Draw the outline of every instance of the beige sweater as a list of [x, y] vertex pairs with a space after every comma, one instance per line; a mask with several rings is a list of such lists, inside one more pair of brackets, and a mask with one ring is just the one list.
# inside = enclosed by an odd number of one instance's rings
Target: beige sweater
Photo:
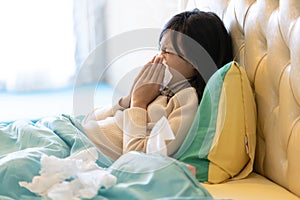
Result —
[[163, 116], [167, 118], [174, 135], [175, 139], [170, 141], [166, 141], [167, 147], [167, 154], [170, 156], [176, 152], [182, 143], [192, 123], [198, 107], [198, 100], [196, 91], [193, 87], [189, 87], [177, 92], [168, 102], [166, 96], [159, 96], [150, 104], [148, 106], [147, 110], [138, 107], [124, 108], [118, 105], [111, 107], [105, 107], [97, 108], [92, 112], [86, 116], [82, 122], [82, 125], [88, 136], [98, 149], [111, 158], [116, 159], [124, 153], [128, 151], [133, 150], [145, 152], [149, 134], [156, 122]]

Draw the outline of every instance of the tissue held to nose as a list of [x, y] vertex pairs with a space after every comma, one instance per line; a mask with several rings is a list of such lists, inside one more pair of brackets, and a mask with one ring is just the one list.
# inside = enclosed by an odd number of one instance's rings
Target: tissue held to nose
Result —
[[165, 70], [163, 82], [163, 87], [166, 87], [169, 83], [171, 80], [173, 76], [170, 71], [165, 59], [164, 58], [162, 63], [165, 67]]

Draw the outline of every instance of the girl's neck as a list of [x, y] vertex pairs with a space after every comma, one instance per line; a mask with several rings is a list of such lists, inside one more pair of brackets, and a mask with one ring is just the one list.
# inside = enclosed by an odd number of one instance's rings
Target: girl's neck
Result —
[[171, 90], [174, 94], [181, 90], [186, 88], [189, 87], [190, 87], [190, 85], [189, 80], [185, 79], [181, 79], [183, 80], [179, 80], [175, 82], [172, 81], [168, 84], [167, 88]]

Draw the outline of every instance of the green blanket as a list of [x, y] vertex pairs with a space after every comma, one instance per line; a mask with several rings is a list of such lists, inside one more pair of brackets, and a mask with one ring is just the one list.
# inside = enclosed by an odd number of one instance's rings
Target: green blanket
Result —
[[[72, 154], [88, 148], [93, 147], [93, 145], [84, 133], [79, 123], [75, 118], [65, 115], [53, 117], [44, 118], [37, 120], [21, 120], [10, 122], [4, 122], [0, 123], [0, 199], [43, 199], [41, 197], [20, 186], [18, 182], [22, 181], [31, 182], [34, 176], [38, 175], [41, 168], [40, 159], [42, 155], [52, 155], [61, 158], [69, 157]], [[106, 156], [99, 151], [97, 163], [100, 167], [107, 168], [107, 170], [117, 177], [117, 184], [108, 189], [103, 188], [99, 190], [98, 195], [92, 199], [212, 199], [210, 194], [198, 183], [184, 164], [168, 157], [132, 152], [125, 154], [115, 161]]]

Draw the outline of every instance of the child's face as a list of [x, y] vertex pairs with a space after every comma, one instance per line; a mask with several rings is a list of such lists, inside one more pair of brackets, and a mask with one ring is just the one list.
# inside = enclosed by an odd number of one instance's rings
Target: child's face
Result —
[[169, 34], [167, 32], [163, 37], [161, 41], [161, 53], [162, 55], [165, 59], [168, 65], [171, 69], [170, 69], [172, 74], [176, 76], [176, 74], [180, 73], [184, 78], [189, 79], [193, 77], [195, 75], [196, 71], [192, 64], [191, 64], [183, 58], [177, 55], [169, 38]]
[[171, 69], [170, 70], [173, 75], [177, 73], [180, 73], [184, 78], [188, 79], [192, 78], [195, 74], [195, 70], [193, 66], [188, 62], [182, 58], [175, 54], [167, 51], [168, 50], [162, 50], [162, 56], [165, 58], [166, 62]]

